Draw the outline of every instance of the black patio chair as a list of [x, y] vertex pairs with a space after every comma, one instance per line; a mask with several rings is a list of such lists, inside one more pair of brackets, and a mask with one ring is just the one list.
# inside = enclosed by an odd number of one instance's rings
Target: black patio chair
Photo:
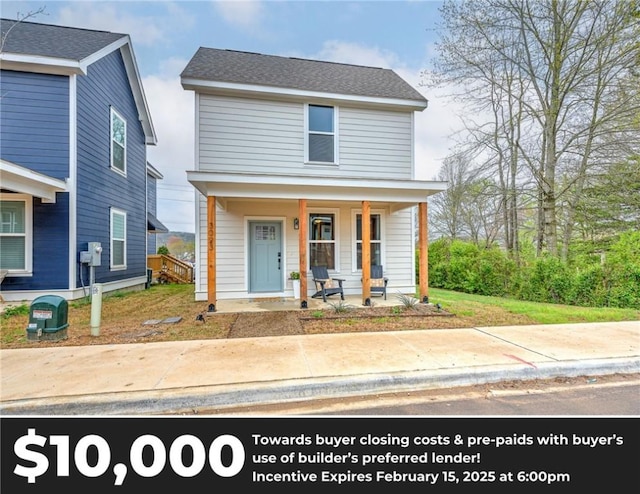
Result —
[[328, 296], [339, 294], [342, 300], [344, 300], [343, 285], [344, 279], [337, 278], [333, 278], [329, 276], [327, 268], [322, 266], [313, 266], [311, 268], [313, 275], [313, 279], [317, 291], [312, 296], [312, 298], [317, 298], [321, 296], [324, 302], [326, 302]]
[[371, 265], [370, 282], [370, 290], [372, 294], [376, 293], [384, 296], [385, 301], [387, 298], [387, 290], [388, 278], [383, 275], [383, 265]]
[[383, 272], [383, 265], [372, 265], [370, 275], [370, 290], [371, 294], [379, 294], [384, 296], [385, 301], [387, 298], [387, 290], [388, 278], [384, 277]]

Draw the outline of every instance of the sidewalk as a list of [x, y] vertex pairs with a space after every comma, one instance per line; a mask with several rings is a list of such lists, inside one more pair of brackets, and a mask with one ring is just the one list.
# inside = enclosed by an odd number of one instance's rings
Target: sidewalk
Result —
[[451, 387], [518, 379], [522, 380], [640, 372], [640, 321], [611, 323], [521, 326], [434, 330], [418, 330], [372, 333], [351, 333], [134, 344], [0, 350], [0, 414], [5, 415], [111, 415], [176, 414], [197, 409], [219, 409], [249, 405]]

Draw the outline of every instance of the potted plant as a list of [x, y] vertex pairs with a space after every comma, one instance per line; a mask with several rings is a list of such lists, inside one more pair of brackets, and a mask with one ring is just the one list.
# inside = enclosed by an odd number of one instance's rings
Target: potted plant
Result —
[[300, 273], [296, 271], [294, 271], [290, 273], [290, 278], [292, 281], [293, 290], [294, 294], [294, 299], [300, 299]]

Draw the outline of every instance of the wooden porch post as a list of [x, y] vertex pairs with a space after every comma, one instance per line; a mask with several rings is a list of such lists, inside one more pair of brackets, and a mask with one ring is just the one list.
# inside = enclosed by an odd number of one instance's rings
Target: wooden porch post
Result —
[[207, 196], [207, 270], [208, 312], [216, 312], [216, 298], [216, 200], [215, 196]]
[[300, 307], [304, 309], [308, 308], [307, 297], [307, 241], [308, 235], [307, 231], [308, 227], [307, 208], [307, 203], [306, 199], [299, 199], [299, 210], [298, 214], [299, 228], [299, 260], [300, 282], [300, 293], [301, 303]]
[[362, 295], [363, 305], [367, 306], [371, 306], [371, 291], [370, 287], [371, 279], [371, 257], [370, 240], [371, 238], [370, 201], [362, 201], [362, 216], [361, 220], [362, 248], [362, 257], [361, 261], [362, 265]]
[[418, 248], [419, 250], [419, 290], [421, 302], [428, 303], [429, 299], [428, 286], [428, 227], [427, 206], [427, 202], [422, 202], [418, 204], [419, 242]]

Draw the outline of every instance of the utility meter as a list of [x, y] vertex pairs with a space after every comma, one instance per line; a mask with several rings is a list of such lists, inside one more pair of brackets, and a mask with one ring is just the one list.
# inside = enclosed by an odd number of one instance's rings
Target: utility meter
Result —
[[89, 266], [101, 266], [101, 258], [102, 248], [100, 242], [89, 242], [88, 244], [89, 262]]

